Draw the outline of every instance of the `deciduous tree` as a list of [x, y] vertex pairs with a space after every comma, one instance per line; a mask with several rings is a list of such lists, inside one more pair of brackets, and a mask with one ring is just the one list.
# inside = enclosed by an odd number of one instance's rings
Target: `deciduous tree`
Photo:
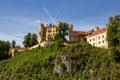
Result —
[[111, 17], [109, 18], [109, 22], [107, 31], [107, 35], [108, 45], [110, 47], [115, 47], [120, 46], [120, 15], [116, 15], [115, 17]]
[[55, 37], [55, 39], [59, 39], [60, 38], [65, 41], [68, 40], [64, 37], [68, 36], [69, 28], [68, 24], [66, 23], [64, 23], [60, 22], [57, 29], [57, 33]]
[[34, 32], [33, 34], [29, 33], [24, 37], [23, 45], [24, 43], [24, 47], [30, 47], [38, 43], [37, 38], [37, 36]]
[[38, 43], [37, 39], [37, 35], [34, 33], [31, 35], [30, 44], [32, 46]]
[[111, 17], [109, 18], [109, 22], [107, 30], [107, 36], [108, 46], [113, 54], [114, 52], [116, 56], [116, 59], [119, 59], [120, 57], [120, 15], [115, 15], [117, 16]]

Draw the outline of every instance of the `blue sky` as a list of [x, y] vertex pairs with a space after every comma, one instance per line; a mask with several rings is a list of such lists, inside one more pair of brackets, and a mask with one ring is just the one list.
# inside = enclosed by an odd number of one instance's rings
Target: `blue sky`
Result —
[[25, 35], [29, 32], [38, 34], [39, 32], [39, 22], [44, 22], [45, 24], [54, 23], [60, 21], [66, 22], [74, 25], [74, 29], [77, 30], [83, 30], [85, 31], [93, 28], [96, 26], [102, 27], [108, 23], [108, 19], [110, 16], [114, 16], [118, 14], [120, 14], [120, 0], [0, 0], [0, 40], [7, 40], [11, 41], [12, 40], [16, 40], [17, 44], [18, 45], [22, 45], [22, 42]]

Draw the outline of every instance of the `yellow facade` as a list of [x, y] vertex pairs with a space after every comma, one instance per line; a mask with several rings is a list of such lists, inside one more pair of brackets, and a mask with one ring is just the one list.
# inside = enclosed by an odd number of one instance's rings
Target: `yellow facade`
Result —
[[40, 23], [40, 42], [53, 40], [57, 32], [57, 30], [56, 30], [58, 26], [59, 25], [50, 25], [44, 26], [44, 24], [42, 23]]
[[46, 30], [46, 40], [49, 41], [50, 39], [54, 39], [55, 36], [57, 31], [56, 30], [57, 27], [53, 26], [51, 27], [47, 27]]

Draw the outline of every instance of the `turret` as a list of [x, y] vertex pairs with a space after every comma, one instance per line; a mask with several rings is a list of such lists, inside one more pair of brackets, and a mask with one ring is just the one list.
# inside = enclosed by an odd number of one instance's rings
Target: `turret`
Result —
[[69, 28], [72, 32], [73, 30], [73, 25], [71, 24], [69, 24]]
[[40, 38], [40, 42], [42, 42], [46, 39], [44, 39], [45, 33], [44, 32], [45, 28], [43, 23], [40, 23], [40, 33], [39, 31]]

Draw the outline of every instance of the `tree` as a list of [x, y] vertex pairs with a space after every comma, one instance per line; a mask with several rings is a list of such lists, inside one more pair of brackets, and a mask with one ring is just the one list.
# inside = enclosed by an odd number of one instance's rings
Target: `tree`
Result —
[[15, 40], [12, 40], [12, 47], [15, 48], [16, 42]]
[[67, 41], [68, 40], [64, 37], [68, 36], [69, 27], [67, 23], [61, 23], [63, 22], [59, 23], [57, 30], [57, 35], [56, 33], [55, 39], [61, 38], [63, 41]]
[[4, 42], [6, 41], [0, 41], [0, 60], [4, 59], [9, 58], [9, 53], [8, 55], [10, 47], [10, 42], [8, 41]]
[[37, 38], [37, 36], [34, 32], [33, 34], [29, 33], [24, 37], [24, 39], [23, 43], [25, 47], [30, 47], [38, 43]]
[[24, 43], [24, 47], [30, 47], [32, 45], [30, 45], [31, 33], [28, 33], [24, 38], [23, 45]]
[[33, 33], [30, 40], [30, 45], [32, 46], [38, 43], [37, 39], [37, 35], [34, 33]]
[[113, 47], [117, 47], [120, 46], [120, 15], [116, 15], [115, 17], [111, 17], [109, 18], [109, 22], [107, 32], [107, 36], [108, 46], [109, 48]]
[[111, 17], [109, 18], [109, 22], [107, 30], [107, 36], [108, 46], [111, 51], [111, 52], [115, 54], [115, 59], [116, 61], [120, 61], [120, 15], [116, 15], [115, 17]]

